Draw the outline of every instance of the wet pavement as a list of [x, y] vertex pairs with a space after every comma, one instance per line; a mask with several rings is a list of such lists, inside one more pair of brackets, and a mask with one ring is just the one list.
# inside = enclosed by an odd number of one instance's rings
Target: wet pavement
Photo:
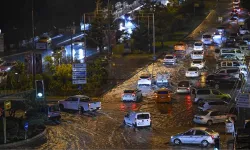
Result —
[[[48, 126], [47, 141], [38, 146], [22, 147], [23, 148], [52, 149], [189, 149], [213, 149], [213, 146], [206, 148], [202, 148], [199, 146], [172, 146], [169, 142], [171, 136], [197, 126], [205, 126], [203, 125], [198, 125], [193, 123], [193, 116], [198, 111], [196, 105], [192, 103], [192, 95], [180, 95], [175, 93], [172, 98], [172, 104], [164, 103], [156, 104], [153, 99], [152, 96], [153, 91], [150, 91], [144, 95], [142, 102], [136, 103], [125, 103], [121, 102], [121, 95], [124, 89], [136, 88], [136, 84], [139, 77], [142, 73], [149, 73], [170, 72], [173, 76], [171, 80], [174, 90], [177, 83], [182, 80], [187, 80], [184, 74], [186, 69], [190, 66], [190, 58], [188, 54], [176, 67], [171, 67], [169, 68], [162, 65], [162, 60], [157, 60], [157, 62], [148, 66], [144, 69], [140, 71], [134, 76], [104, 95], [102, 99], [102, 110], [95, 113], [87, 113], [80, 115], [76, 112], [62, 112], [62, 121], [60, 125], [56, 126]], [[150, 112], [152, 121], [152, 128], [137, 129], [123, 125], [123, 118], [128, 111], [139, 111]], [[214, 55], [206, 57], [206, 62], [208, 69], [204, 71], [202, 77], [191, 79], [194, 84], [203, 86], [205, 78], [205, 76], [215, 70], [215, 60], [213, 56]], [[220, 133], [220, 140], [221, 148], [227, 149], [227, 141], [233, 137], [229, 134], [225, 134], [225, 123], [212, 125], [210, 128]], [[227, 9], [229, 1], [221, 0], [217, 7], [221, 8], [220, 11]], [[216, 24], [212, 23], [210, 25], [206, 23], [207, 32], [213, 33], [216, 26]], [[193, 40], [200, 40], [200, 33]], [[209, 51], [214, 48], [213, 46], [208, 48]], [[189, 54], [192, 50], [191, 47], [188, 50]]]

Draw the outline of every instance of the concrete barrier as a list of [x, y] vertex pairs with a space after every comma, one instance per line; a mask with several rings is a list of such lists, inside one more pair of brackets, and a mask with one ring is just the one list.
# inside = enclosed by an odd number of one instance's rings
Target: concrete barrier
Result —
[[0, 149], [15, 148], [16, 148], [23, 145], [30, 144], [36, 141], [40, 140], [44, 137], [46, 137], [47, 129], [44, 130], [44, 131], [37, 135], [31, 138], [24, 140], [12, 143], [9, 143], [0, 145]]

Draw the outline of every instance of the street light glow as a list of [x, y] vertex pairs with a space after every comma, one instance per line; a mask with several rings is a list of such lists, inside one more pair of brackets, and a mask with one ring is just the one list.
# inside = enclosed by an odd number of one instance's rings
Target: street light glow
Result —
[[44, 95], [42, 93], [38, 93], [37, 95], [38, 97], [42, 97]]

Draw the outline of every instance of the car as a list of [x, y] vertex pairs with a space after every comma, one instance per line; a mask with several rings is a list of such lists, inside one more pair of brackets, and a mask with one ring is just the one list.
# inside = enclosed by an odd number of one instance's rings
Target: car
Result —
[[225, 60], [240, 60], [236, 55], [232, 54], [224, 54], [220, 55], [221, 56], [217, 59], [220, 61]]
[[238, 78], [236, 78], [227, 74], [210, 74], [212, 75], [208, 75], [205, 82], [206, 82], [206, 85], [212, 87], [216, 89], [223, 88], [231, 89], [232, 88], [234, 89], [240, 87], [241, 85], [241, 80]]
[[14, 67], [18, 64], [14, 61], [15, 62], [6, 62], [1, 65], [0, 66], [0, 71], [3, 71], [8, 72]]
[[235, 14], [239, 15], [238, 14], [238, 11], [234, 9], [231, 11], [231, 16]]
[[153, 80], [150, 74], [142, 74], [142, 76], [141, 74], [137, 83], [137, 85], [138, 89], [145, 88], [143, 87], [147, 87], [151, 88]]
[[195, 42], [193, 48], [193, 50], [198, 51], [199, 50], [200, 51], [204, 50], [204, 46], [202, 42], [198, 41], [199, 42]]
[[232, 9], [238, 12], [238, 14], [241, 10], [239, 6], [236, 6]]
[[229, 23], [232, 24], [238, 24], [238, 19], [237, 19], [233, 17], [229, 19]]
[[176, 56], [169, 54], [167, 56], [166, 54], [163, 60], [163, 64], [166, 65], [175, 65], [177, 63], [177, 59]]
[[199, 77], [200, 76], [200, 72], [198, 67], [192, 67], [188, 68], [188, 69], [185, 74], [186, 77]]
[[227, 101], [231, 100], [231, 96], [229, 94], [223, 93], [216, 89], [210, 88], [193, 88], [191, 94], [194, 96], [193, 103], [198, 103], [198, 104], [203, 101], [215, 100], [222, 101]]
[[230, 68], [234, 67], [243, 68], [247, 69], [247, 65], [243, 62], [245, 61], [230, 60], [224, 60], [217, 62], [216, 69], [223, 68]]
[[240, 4], [235, 4], [235, 2], [233, 5], [233, 9], [234, 9], [240, 6], [238, 5]]
[[214, 32], [213, 36], [213, 40], [214, 38], [217, 39], [221, 39], [222, 38], [222, 34], [219, 32]]
[[250, 33], [249, 30], [243, 27], [242, 26], [239, 30], [239, 34], [242, 35], [249, 34]]
[[237, 19], [238, 20], [239, 19], [239, 15], [237, 14], [233, 14], [232, 17]]
[[143, 97], [142, 98], [142, 94], [141, 90], [133, 89], [135, 90], [124, 90], [122, 96], [121, 100], [124, 102], [125, 101], [129, 101], [136, 102], [141, 101]]
[[204, 101], [199, 103], [198, 105], [198, 109], [202, 111], [205, 111], [210, 109], [214, 109], [219, 110], [223, 112], [227, 112], [229, 111], [231, 106], [230, 106], [228, 102], [215, 100], [216, 101]]
[[190, 93], [191, 92], [191, 88], [192, 84], [191, 85], [190, 81], [186, 80], [182, 81], [181, 81], [177, 84], [177, 88], [176, 92], [179, 93]]
[[237, 56], [238, 59], [242, 61], [245, 59], [245, 55], [244, 52], [237, 48], [221, 48], [220, 51], [220, 55], [228, 54], [232, 54], [236, 56]]
[[58, 101], [58, 103], [61, 111], [62, 110], [68, 109], [71, 110], [80, 110], [82, 113], [90, 111], [96, 111], [101, 109], [101, 102], [95, 101], [94, 101], [89, 97], [85, 95], [74, 95], [69, 97], [64, 100], [62, 100]]
[[165, 88], [170, 87], [169, 78], [170, 80], [170, 74], [166, 72], [164, 73], [158, 73], [156, 76], [156, 86], [159, 88], [167, 87]]
[[225, 76], [222, 78], [227, 78], [231, 77], [240, 79], [240, 77], [242, 73], [240, 71], [239, 67], [231, 67], [227, 68], [229, 67], [222, 68], [224, 67], [220, 68], [217, 70], [215, 72], [216, 75], [227, 75], [229, 76]]
[[240, 4], [240, 0], [233, 0], [233, 4]]
[[200, 69], [203, 69], [205, 65], [205, 64], [204, 60], [200, 59], [201, 60], [192, 60], [191, 65], [191, 67], [196, 67]]
[[176, 135], [171, 136], [170, 143], [175, 144], [173, 145], [190, 144], [197, 144], [203, 146], [201, 147], [206, 147], [210, 145], [208, 144], [215, 144], [215, 139], [218, 139], [219, 137], [219, 133], [212, 130], [208, 128], [204, 127], [194, 127], [196, 128], [192, 128], [185, 132], [176, 134]]
[[226, 34], [225, 33], [225, 27], [223, 26], [218, 27], [216, 28], [216, 32], [222, 35]]
[[166, 102], [170, 103], [172, 99], [171, 100], [172, 91], [168, 90], [170, 89], [164, 88], [163, 88], [156, 90], [154, 93], [154, 99], [156, 103], [161, 103], [161, 102], [165, 103]]
[[202, 41], [204, 45], [209, 45], [213, 43], [213, 39], [211, 34], [203, 34], [202, 37]]
[[204, 57], [204, 51], [192, 51], [191, 55], [191, 59], [195, 60], [196, 59], [203, 59]]
[[193, 121], [198, 124], [208, 124], [206, 125], [211, 126], [213, 124], [219, 123], [223, 123], [229, 118], [233, 118], [233, 120], [236, 120], [237, 118], [237, 116], [233, 114], [229, 114], [225, 112], [222, 112], [218, 110], [214, 110], [210, 109], [212, 110], [200, 111], [198, 114], [194, 115], [194, 117]]
[[124, 123], [124, 125], [132, 126], [136, 128], [141, 127], [151, 127], [152, 123], [151, 122], [151, 116], [149, 112], [136, 112], [132, 111], [125, 115], [123, 123]]
[[182, 42], [179, 42], [174, 45], [174, 49], [175, 51], [178, 50], [183, 50], [184, 51], [188, 49], [188, 45], [186, 43]]

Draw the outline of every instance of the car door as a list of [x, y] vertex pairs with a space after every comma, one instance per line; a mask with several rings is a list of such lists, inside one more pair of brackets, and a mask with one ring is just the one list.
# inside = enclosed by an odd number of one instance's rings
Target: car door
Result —
[[220, 117], [219, 111], [213, 111], [212, 113], [211, 111], [210, 117], [213, 123], [218, 123], [219, 122], [221, 118]]
[[71, 109], [71, 105], [72, 97], [68, 97], [64, 102], [64, 108], [67, 109]]
[[180, 137], [181, 142], [187, 144], [191, 144], [194, 139], [193, 140], [194, 133], [194, 129], [193, 131], [192, 129], [182, 134]]
[[193, 144], [199, 144], [204, 140], [205, 140], [207, 135], [204, 131], [200, 130], [195, 130], [194, 136], [193, 137], [194, 139]]
[[78, 110], [79, 109], [78, 106], [79, 108], [78, 103], [78, 98], [76, 97], [72, 97], [72, 101], [70, 102], [70, 106], [71, 108], [70, 109], [74, 110]]

